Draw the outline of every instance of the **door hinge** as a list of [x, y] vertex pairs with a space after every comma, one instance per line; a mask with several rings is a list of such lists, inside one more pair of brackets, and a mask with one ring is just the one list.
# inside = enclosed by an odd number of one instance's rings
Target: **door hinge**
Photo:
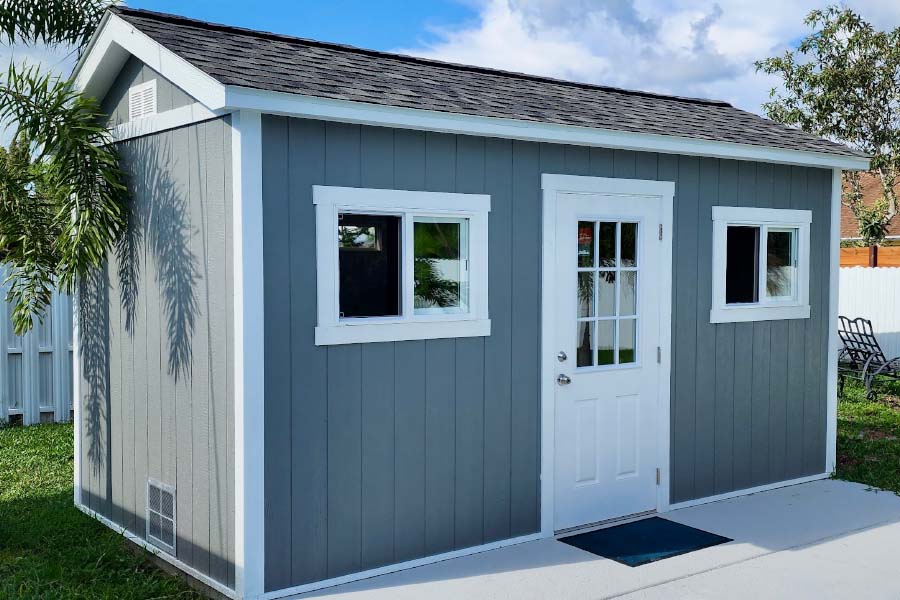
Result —
[[661, 479], [660, 469], [658, 467], [656, 470], [656, 485], [660, 485]]
[[661, 364], [661, 347], [658, 346], [657, 349], [657, 363], [660, 364]]
[[661, 223], [659, 226], [659, 239], [660, 241], [663, 240], [663, 226]]

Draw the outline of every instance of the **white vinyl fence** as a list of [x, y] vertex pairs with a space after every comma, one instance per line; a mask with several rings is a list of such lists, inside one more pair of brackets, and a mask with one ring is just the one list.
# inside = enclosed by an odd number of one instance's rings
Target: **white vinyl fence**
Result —
[[[20, 422], [25, 425], [70, 420], [72, 392], [72, 304], [68, 296], [54, 293], [52, 304], [42, 323], [36, 323], [34, 329], [24, 336], [16, 336], [11, 325], [12, 306], [2, 302], [7, 290], [0, 285], [0, 422], [8, 420]], [[0, 267], [0, 282], [5, 275]]]
[[888, 358], [900, 356], [900, 268], [879, 268], [852, 267], [840, 269], [839, 286], [839, 314], [851, 318], [863, 317], [871, 320], [878, 340]]

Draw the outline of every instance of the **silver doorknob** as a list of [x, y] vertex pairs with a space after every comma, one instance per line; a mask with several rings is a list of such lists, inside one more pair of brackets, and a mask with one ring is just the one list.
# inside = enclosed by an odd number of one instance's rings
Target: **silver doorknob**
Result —
[[557, 355], [557, 360], [561, 363], [566, 361], [567, 359], [567, 355], [565, 351], [559, 351]]
[[559, 385], [567, 385], [571, 383], [571, 378], [567, 375], [563, 374], [559, 374], [557, 378], [557, 381]]

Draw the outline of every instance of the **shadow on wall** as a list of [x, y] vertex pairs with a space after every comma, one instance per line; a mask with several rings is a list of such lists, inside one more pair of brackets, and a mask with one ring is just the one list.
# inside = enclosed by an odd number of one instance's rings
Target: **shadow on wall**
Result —
[[133, 337], [137, 320], [144, 317], [137, 314], [145, 261], [153, 260], [155, 281], [145, 283], [158, 287], [161, 303], [161, 316], [167, 328], [159, 333], [168, 339], [167, 373], [175, 380], [190, 376], [192, 351], [191, 346], [198, 307], [195, 285], [199, 275], [198, 265], [190, 246], [192, 229], [186, 189], [177, 190], [168, 170], [158, 167], [167, 163], [171, 150], [165, 138], [144, 137], [124, 143], [119, 147], [126, 172], [131, 173], [127, 184], [130, 192], [126, 234], [119, 240], [109, 262], [80, 282], [78, 311], [80, 328], [79, 347], [81, 357], [83, 380], [87, 389], [83, 391], [88, 461], [97, 474], [106, 467], [107, 498], [111, 499], [110, 449], [104, 434], [110, 430], [110, 321], [109, 308], [111, 277], [116, 277], [122, 313], [119, 334]]

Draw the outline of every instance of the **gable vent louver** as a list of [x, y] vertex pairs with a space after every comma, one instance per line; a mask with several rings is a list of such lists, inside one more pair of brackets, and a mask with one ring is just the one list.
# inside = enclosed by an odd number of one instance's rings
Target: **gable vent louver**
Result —
[[157, 97], [156, 90], [156, 80], [154, 79], [144, 83], [129, 88], [128, 100], [129, 104], [129, 121], [131, 121], [156, 114], [157, 110], [156, 101]]
[[147, 529], [146, 534], [147, 540], [155, 546], [175, 556], [176, 533], [175, 488], [150, 479], [148, 483], [147, 494]]

